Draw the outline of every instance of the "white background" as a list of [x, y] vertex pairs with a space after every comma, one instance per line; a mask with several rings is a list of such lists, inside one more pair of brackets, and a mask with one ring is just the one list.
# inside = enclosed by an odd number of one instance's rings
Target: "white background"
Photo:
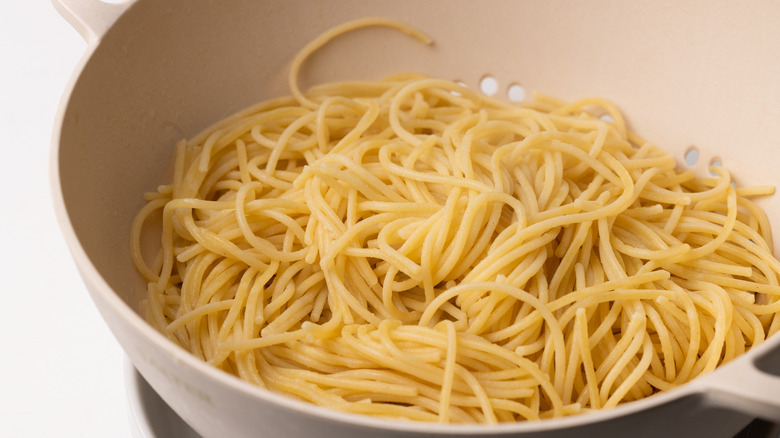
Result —
[[129, 410], [123, 376], [124, 355], [99, 315], [79, 277], [60, 232], [52, 207], [49, 176], [51, 135], [59, 100], [87, 44], [47, 0], [2, 1], [0, 8], [0, 164], [0, 257], [0, 418], [0, 437], [131, 437]]

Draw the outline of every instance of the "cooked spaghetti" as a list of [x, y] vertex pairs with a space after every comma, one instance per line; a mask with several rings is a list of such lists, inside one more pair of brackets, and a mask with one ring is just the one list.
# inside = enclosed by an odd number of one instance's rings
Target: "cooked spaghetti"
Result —
[[[253, 384], [341, 411], [420, 421], [456, 423], [492, 423], [543, 419], [608, 408], [676, 387], [755, 347], [780, 327], [780, 263], [773, 255], [768, 219], [751, 198], [773, 193], [772, 187], [736, 187], [722, 166], [703, 176], [677, 169], [674, 158], [628, 130], [619, 111], [608, 101], [593, 98], [567, 103], [541, 95], [519, 105], [494, 100], [450, 81], [413, 74], [396, 75], [381, 81], [330, 83], [300, 93], [294, 77], [305, 57], [335, 34], [367, 24], [394, 25], [425, 41], [426, 37], [393, 21], [364, 20], [343, 26], [313, 42], [296, 59], [291, 77], [292, 96], [265, 101], [222, 121], [177, 146], [173, 181], [150, 194], [132, 226], [133, 260], [148, 283], [149, 320], [168, 337], [198, 357]], [[160, 254], [144, 260], [141, 244], [146, 222], [161, 215]]]

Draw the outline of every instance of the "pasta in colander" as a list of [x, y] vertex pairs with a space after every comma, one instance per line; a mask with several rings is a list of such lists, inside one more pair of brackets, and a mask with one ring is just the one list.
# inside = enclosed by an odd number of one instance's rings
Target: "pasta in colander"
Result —
[[[757, 345], [780, 328], [780, 263], [773, 255], [768, 220], [750, 198], [774, 193], [771, 187], [738, 187], [721, 166], [704, 176], [677, 169], [674, 158], [628, 130], [619, 111], [606, 100], [593, 98], [567, 103], [540, 94], [521, 104], [500, 102], [450, 81], [403, 73], [380, 81], [329, 83], [300, 93], [294, 79], [304, 58], [332, 36], [355, 27], [377, 24], [399, 27], [426, 42], [425, 36], [389, 20], [368, 19], [341, 26], [315, 41], [297, 57], [291, 76], [292, 96], [261, 102], [178, 144], [173, 181], [150, 194], [133, 225], [132, 245], [135, 264], [148, 282], [149, 320], [173, 341], [209, 363], [255, 385], [345, 412], [432, 422], [485, 423], [537, 420], [608, 408], [682, 385]], [[160, 252], [156, 258], [144, 259], [140, 243], [145, 223], [161, 213]]]

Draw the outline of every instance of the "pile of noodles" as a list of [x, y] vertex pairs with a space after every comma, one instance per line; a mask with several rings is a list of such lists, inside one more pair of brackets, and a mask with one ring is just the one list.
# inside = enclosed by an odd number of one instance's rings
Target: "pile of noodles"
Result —
[[[619, 111], [607, 101], [591, 98], [568, 104], [542, 95], [520, 105], [494, 100], [447, 80], [403, 73], [380, 81], [326, 83], [296, 96], [266, 101], [222, 121], [178, 146], [173, 181], [149, 195], [133, 226], [133, 257], [148, 282], [149, 320], [168, 337], [207, 362], [253, 384], [342, 411], [431, 422], [484, 423], [535, 420], [607, 408], [679, 386], [758, 345], [779, 328], [780, 263], [773, 255], [768, 220], [750, 197], [772, 193], [768, 187], [737, 187], [721, 166], [703, 177], [677, 168], [673, 157], [628, 131]], [[144, 259], [140, 242], [146, 222], [162, 214], [159, 255]]]

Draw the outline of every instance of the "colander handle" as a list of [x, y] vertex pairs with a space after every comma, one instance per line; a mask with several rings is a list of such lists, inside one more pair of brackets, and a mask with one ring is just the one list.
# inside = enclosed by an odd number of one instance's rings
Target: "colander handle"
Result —
[[133, 2], [132, 0], [125, 0], [118, 3], [109, 3], [105, 1], [97, 0], [51, 0], [54, 7], [79, 33], [89, 44], [93, 44], [100, 39], [116, 20]]
[[774, 375], [759, 368], [756, 363], [762, 359], [760, 356], [751, 360], [728, 364], [715, 371], [707, 386], [707, 393], [709, 401], [714, 405], [734, 410], [753, 416], [780, 423], [780, 376]]

